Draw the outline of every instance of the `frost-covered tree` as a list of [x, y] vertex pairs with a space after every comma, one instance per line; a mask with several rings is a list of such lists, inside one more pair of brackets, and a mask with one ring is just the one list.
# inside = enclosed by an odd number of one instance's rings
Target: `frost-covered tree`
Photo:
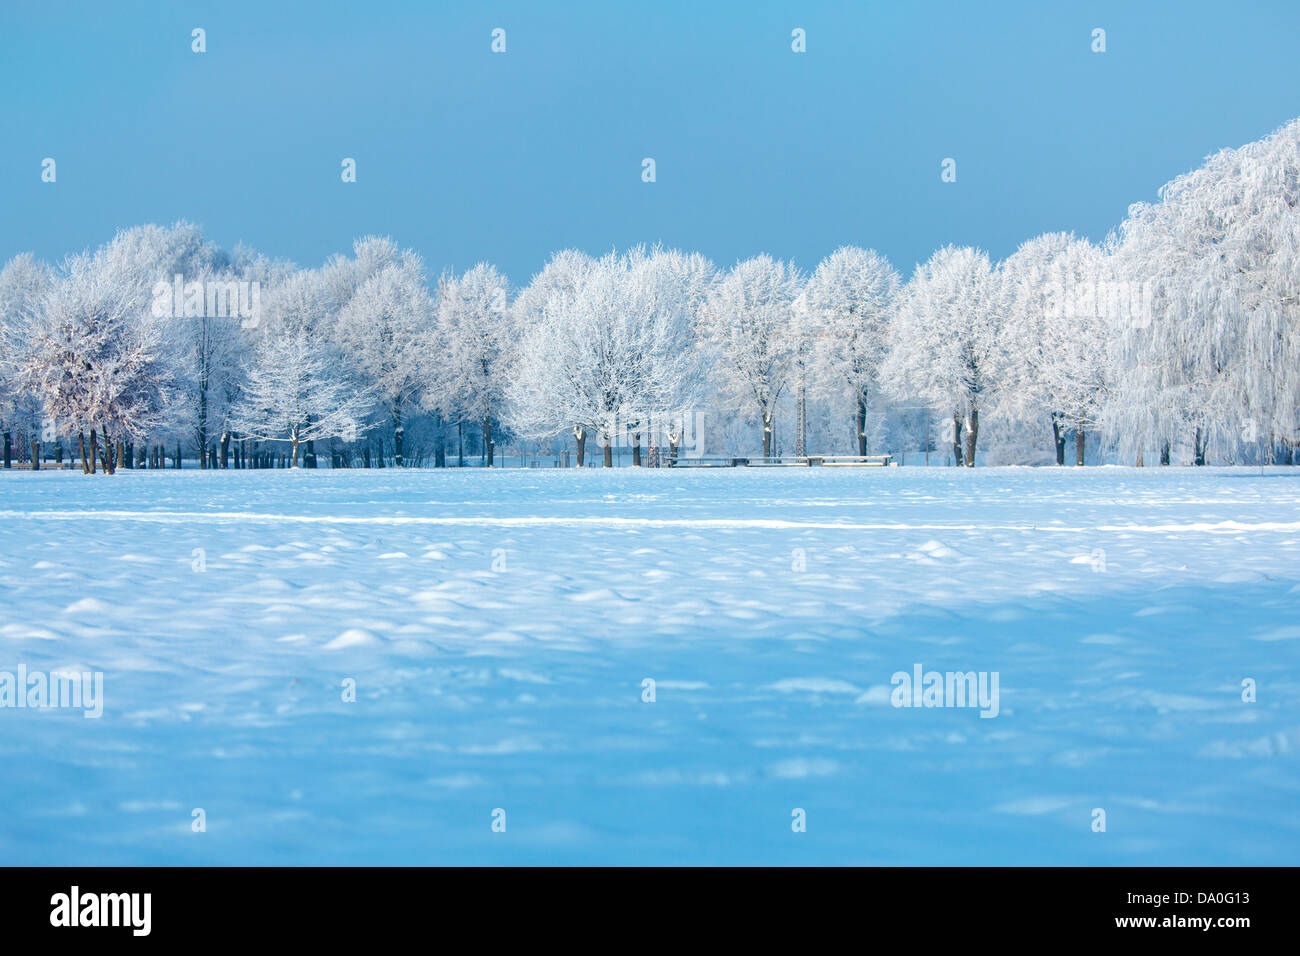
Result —
[[229, 256], [205, 238], [198, 226], [180, 221], [171, 226], [145, 225], [120, 231], [104, 250], [117, 274], [142, 276], [141, 308], [149, 308], [152, 318], [160, 322], [175, 376], [176, 396], [166, 423], [173, 431], [189, 433], [200, 452], [200, 465], [206, 466], [210, 436], [224, 432], [224, 422], [238, 377], [244, 342], [241, 329], [242, 290], [231, 273]]
[[562, 420], [572, 422], [576, 432], [595, 435], [603, 445], [605, 467], [612, 467], [612, 444], [619, 432], [618, 415], [633, 402], [633, 384], [639, 372], [627, 333], [625, 296], [629, 292], [616, 256], [609, 255], [593, 264], [569, 299], [556, 298], [549, 303], [544, 326], [528, 338], [528, 352], [516, 369], [519, 383], [529, 391], [517, 391], [525, 404], [543, 397], [553, 403]]
[[588, 433], [602, 440], [606, 468], [612, 466], [612, 444], [618, 433], [618, 414], [633, 401], [632, 383], [637, 373], [635, 360], [628, 360], [631, 347], [627, 334], [627, 296], [630, 291], [618, 256], [611, 254], [599, 260], [570, 259], [566, 277], [557, 270], [550, 278], [553, 287], [543, 305], [541, 319], [528, 333], [514, 370], [513, 402], [522, 421], [571, 423], [581, 451]]
[[[352, 256], [336, 255], [318, 269], [293, 270], [261, 259], [243, 267], [250, 273], [266, 275], [270, 287], [262, 297], [262, 325], [283, 334], [303, 332], [322, 349], [334, 352], [335, 377], [352, 387], [369, 388], [393, 430], [393, 448], [399, 464], [406, 460], [406, 421], [420, 391], [429, 385], [428, 352], [425, 346], [433, 314], [422, 262], [415, 253], [400, 248], [390, 237], [366, 236], [353, 242]], [[314, 438], [308, 432], [305, 464], [314, 465]]]
[[[40, 399], [60, 433], [79, 435], [84, 469], [92, 472], [98, 435], [104, 437], [102, 459], [106, 472], [113, 473], [118, 462], [113, 442], [139, 440], [161, 423], [173, 398], [175, 377], [165, 349], [165, 321], [153, 317], [140, 290], [149, 288], [149, 276], [129, 259], [114, 255], [111, 245], [92, 254], [69, 257], [45, 298], [31, 330], [30, 347], [23, 361], [22, 380]], [[90, 429], [90, 449], [86, 449], [85, 430]]]
[[299, 448], [305, 442], [337, 437], [354, 441], [372, 407], [373, 398], [350, 377], [338, 375], [337, 351], [330, 344], [302, 328], [282, 328], [265, 336], [253, 355], [241, 401], [232, 412], [232, 426], [239, 431], [258, 440], [288, 442], [292, 467], [298, 467]]
[[1293, 456], [1300, 439], [1300, 120], [1293, 120], [1263, 140], [1217, 155], [1207, 163], [1206, 203], [1218, 209], [1221, 220], [1220, 257], [1213, 262], [1212, 273], [1236, 291], [1237, 311], [1245, 318], [1239, 343], [1236, 385], [1241, 416], [1234, 437], [1249, 444], [1262, 440], [1266, 459], [1271, 461], [1276, 442], [1282, 442]]
[[816, 321], [817, 331], [812, 358], [819, 380], [835, 393], [847, 393], [854, 411], [854, 427], [859, 455], [867, 455], [867, 417], [888, 343], [888, 335], [900, 283], [898, 274], [884, 257], [875, 251], [846, 246], [835, 251], [821, 262], [809, 280], [805, 293], [809, 311]]
[[698, 398], [703, 380], [693, 336], [697, 314], [712, 282], [713, 268], [705, 258], [657, 248], [649, 252], [639, 247], [621, 255], [612, 253], [597, 261], [572, 253], [557, 257], [522, 296], [524, 333], [510, 394], [513, 415], [527, 434], [547, 435], [572, 427], [582, 458], [587, 434], [597, 434], [603, 442], [605, 466], [612, 466], [612, 442], [625, 428], [634, 442], [634, 463], [640, 463], [640, 435], [661, 426], [673, 445], [680, 436], [682, 415]]
[[641, 406], [658, 417], [669, 445], [669, 456], [674, 459], [687, 427], [687, 417], [704, 397], [710, 372], [708, 354], [697, 339], [700, 319], [718, 280], [717, 268], [702, 254], [657, 248], [639, 265], [640, 281], [653, 289], [648, 312], [644, 314], [640, 337], [641, 347], [650, 352], [649, 376], [642, 386]]
[[494, 463], [493, 422], [502, 412], [505, 392], [517, 342], [512, 311], [509, 307], [509, 286], [507, 278], [489, 263], [480, 263], [460, 276], [445, 275], [439, 280], [436, 343], [443, 371], [444, 406], [449, 416], [462, 421], [481, 422], [485, 464], [490, 467]]
[[[1101, 426], [1105, 407], [1110, 398], [1115, 381], [1114, 331], [1123, 317], [1117, 310], [1121, 305], [1111, 271], [1112, 261], [1087, 241], [1076, 241], [1070, 245], [1058, 264], [1065, 278], [1058, 290], [1062, 301], [1049, 309], [1045, 361], [1038, 371], [1055, 406], [1075, 430], [1076, 466], [1085, 465], [1086, 433]], [[1015, 343], [1005, 342], [1004, 349], [1014, 349]]]
[[723, 399], [736, 408], [750, 408], [757, 412], [762, 426], [762, 445], [764, 458], [772, 455], [773, 421], [776, 407], [794, 372], [800, 342], [794, 326], [795, 301], [802, 289], [803, 279], [792, 265], [762, 255], [740, 262], [719, 281], [700, 315], [699, 334], [715, 358]]
[[1278, 441], [1292, 449], [1300, 436], [1297, 406], [1300, 401], [1300, 185], [1300, 119], [1260, 141], [1214, 154], [1202, 167], [1163, 186], [1158, 203], [1134, 205], [1115, 237], [1115, 259], [1129, 282], [1141, 283], [1150, 308], [1124, 329], [1122, 377], [1109, 415], [1116, 430], [1141, 433], [1160, 444], [1162, 463], [1170, 460], [1170, 445], [1179, 432], [1190, 441], [1192, 461], [1202, 465], [1210, 453], [1229, 454], [1241, 442], [1263, 441], [1266, 461]]
[[992, 396], [1000, 363], [998, 330], [1001, 305], [1001, 287], [984, 252], [968, 247], [945, 246], [919, 267], [901, 292], [891, 340], [891, 349], [883, 373], [894, 394], [900, 398], [919, 397], [952, 420], [953, 460], [974, 467], [981, 410]]
[[309, 333], [320, 341], [332, 340], [334, 331], [334, 321], [337, 315], [338, 301], [329, 285], [329, 275], [326, 270], [302, 269], [289, 274], [263, 296], [262, 319], [257, 331], [263, 334], [297, 332]]
[[589, 423], [575, 411], [582, 403], [576, 400], [582, 377], [576, 366], [583, 358], [576, 332], [575, 302], [579, 289], [598, 262], [579, 250], [567, 249], [555, 254], [516, 298], [514, 306], [519, 345], [508, 388], [507, 405], [512, 428], [519, 434], [531, 438], [549, 438], [571, 429], [575, 442], [578, 467], [584, 466]]
[[618, 303], [607, 311], [607, 321], [615, 326], [623, 344], [625, 369], [623, 378], [624, 402], [618, 411], [622, 426], [632, 435], [634, 464], [642, 464], [640, 436], [659, 426], [665, 430], [671, 447], [676, 445], [681, 432], [683, 415], [696, 401], [702, 389], [700, 352], [695, 346], [695, 331], [699, 313], [709, 293], [715, 273], [712, 264], [702, 256], [658, 248], [648, 251], [638, 246], [621, 257], [610, 257], [603, 262], [610, 268], [613, 281], [621, 286]]
[[422, 360], [419, 345], [432, 327], [433, 307], [422, 260], [412, 252], [406, 252], [395, 260], [384, 263], [359, 286], [339, 314], [335, 335], [361, 378], [369, 384], [392, 423], [395, 463], [400, 468], [404, 462], [404, 423], [409, 409], [415, 401], [428, 370]]
[[333, 256], [318, 270], [320, 318], [332, 330], [332, 324], [359, 288], [370, 278], [389, 267], [399, 265], [413, 253], [401, 249], [390, 236], [367, 235], [354, 240], [351, 257], [342, 254]]
[[32, 391], [22, 386], [20, 378], [24, 362], [33, 343], [33, 333], [42, 303], [53, 282], [53, 270], [30, 254], [21, 254], [10, 260], [0, 271], [0, 421], [4, 427], [4, 439], [8, 448], [11, 440], [11, 426], [22, 425], [33, 442], [40, 433], [41, 405]]
[[1083, 464], [1086, 431], [1098, 427], [1114, 376], [1113, 332], [1119, 287], [1112, 275], [1108, 258], [1092, 244], [1065, 233], [1051, 233], [1028, 241], [999, 266], [1004, 294], [1005, 320], [999, 331], [1004, 367], [1001, 371], [1000, 407], [1014, 416], [1037, 419], [1044, 416], [1050, 424], [1057, 464], [1064, 464], [1065, 441], [1070, 428], [1075, 432], [1077, 464]]

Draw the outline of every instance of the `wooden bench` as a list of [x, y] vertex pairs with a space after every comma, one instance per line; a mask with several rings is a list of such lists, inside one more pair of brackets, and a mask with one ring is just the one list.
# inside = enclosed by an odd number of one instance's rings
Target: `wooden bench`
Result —
[[664, 466], [671, 467], [686, 468], [735, 467], [749, 463], [747, 459], [713, 457], [672, 457], [664, 459]]
[[892, 456], [887, 455], [871, 456], [795, 456], [744, 458], [703, 457], [697, 458], [666, 458], [663, 463], [668, 467], [883, 467], [892, 464]]
[[814, 464], [826, 467], [882, 467], [889, 466], [892, 462], [892, 456], [888, 455], [878, 456], [825, 456], [818, 458], [810, 459], [809, 464]]

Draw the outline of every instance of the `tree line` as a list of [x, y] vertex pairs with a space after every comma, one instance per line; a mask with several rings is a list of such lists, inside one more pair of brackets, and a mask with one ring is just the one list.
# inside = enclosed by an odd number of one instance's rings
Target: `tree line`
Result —
[[808, 272], [763, 254], [721, 270], [699, 253], [646, 246], [594, 256], [572, 249], [559, 251], [521, 288], [488, 262], [432, 280], [420, 255], [386, 237], [368, 236], [317, 268], [301, 268], [242, 246], [223, 251], [189, 222], [126, 228], [100, 247], [51, 266], [25, 253], [0, 269], [0, 409], [6, 463], [68, 449], [85, 470], [176, 466], [187, 453], [205, 467], [315, 466], [323, 442], [334, 467], [465, 463], [466, 445], [491, 466], [506, 441], [572, 451], [578, 463], [613, 463], [615, 445], [676, 455], [730, 442], [771, 454], [878, 450], [936, 452], [955, 465], [975, 465], [984, 429], [998, 437], [998, 461], [1063, 462], [1072, 437], [1077, 465], [1088, 453], [1125, 463], [1292, 462], [1300, 431], [1300, 126], [1297, 119], [1260, 141], [1214, 154], [1199, 168], [1164, 185], [1156, 201], [1136, 204], [1102, 243], [1059, 232], [1034, 237], [999, 263], [977, 248], [945, 246], [904, 278], [875, 250], [842, 246]]

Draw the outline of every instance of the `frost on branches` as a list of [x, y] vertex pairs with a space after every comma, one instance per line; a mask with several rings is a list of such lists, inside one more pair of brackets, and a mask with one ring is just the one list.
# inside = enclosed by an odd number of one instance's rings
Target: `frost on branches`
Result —
[[[210, 466], [258, 467], [271, 460], [245, 443], [286, 443], [294, 464], [316, 465], [315, 442], [327, 441], [336, 466], [446, 464], [450, 442], [463, 465], [467, 443], [490, 466], [513, 444], [589, 464], [588, 443], [599, 442], [605, 467], [625, 440], [637, 465], [662, 444], [673, 458], [691, 425], [691, 452], [720, 455], [857, 454], [879, 448], [905, 460], [940, 452], [956, 465], [982, 462], [1292, 463], [1300, 434], [1300, 119], [1251, 144], [1220, 151], [1140, 204], [1099, 243], [1061, 231], [1029, 238], [1001, 263], [975, 247], [944, 246], [903, 280], [882, 254], [852, 245], [834, 250], [807, 275], [791, 262], [760, 254], [721, 270], [699, 253], [643, 246], [594, 256], [573, 248], [557, 252], [522, 289], [487, 261], [431, 283], [421, 258], [388, 238], [368, 235], [318, 267], [301, 268], [241, 246], [227, 254], [191, 224], [136, 226], [54, 268], [22, 254], [0, 269], [0, 421], [6, 458], [73, 449], [86, 471], [162, 462], [164, 445]], [[244, 284], [258, 291], [257, 316], [211, 312], [202, 292]], [[187, 291], [183, 307], [170, 305], [172, 284]], [[148, 444], [153, 454], [133, 456], [132, 443]]]
[[287, 328], [278, 334], [268, 335], [255, 350], [241, 402], [232, 414], [232, 427], [256, 439], [289, 442], [291, 467], [298, 467], [300, 446], [305, 442], [337, 437], [347, 440], [355, 439], [373, 403], [372, 396], [347, 378], [337, 376], [337, 359], [332, 349], [303, 330]]

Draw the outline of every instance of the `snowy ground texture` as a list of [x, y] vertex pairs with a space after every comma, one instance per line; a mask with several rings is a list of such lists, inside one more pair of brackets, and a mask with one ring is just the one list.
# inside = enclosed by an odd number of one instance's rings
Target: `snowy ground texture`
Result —
[[[845, 864], [1292, 864], [1300, 854], [1300, 469], [894, 469], [885, 470], [180, 472], [0, 474], [0, 670], [102, 670], [105, 712], [97, 721], [72, 710], [0, 709], [0, 862], [38, 864], [840, 863]], [[891, 674], [923, 668], [1000, 673], [1000, 714], [890, 706]], [[1093, 808], [1106, 810], [1106, 833], [1092, 832]], [[1256, 681], [1258, 701], [1242, 702], [1243, 679]], [[806, 811], [807, 832], [792, 832], [794, 809]], [[207, 832], [192, 832], [193, 809], [205, 812]], [[655, 702], [642, 702], [644, 678], [656, 680]], [[506, 832], [492, 832], [494, 809], [505, 810]], [[345, 679], [356, 680], [357, 701], [343, 702]]]

